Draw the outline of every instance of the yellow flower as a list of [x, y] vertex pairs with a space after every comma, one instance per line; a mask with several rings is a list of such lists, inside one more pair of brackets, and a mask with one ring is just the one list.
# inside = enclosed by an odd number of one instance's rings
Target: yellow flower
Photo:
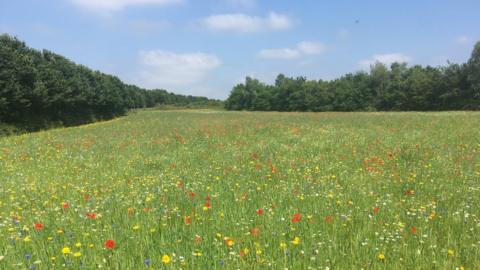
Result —
[[285, 242], [281, 242], [280, 244], [280, 248], [282, 249], [286, 249], [287, 248], [287, 244]]
[[30, 236], [26, 236], [23, 240], [25, 242], [30, 242], [31, 240]]
[[65, 247], [62, 249], [62, 253], [65, 254], [70, 254], [71, 253], [71, 249], [69, 247]]
[[378, 259], [382, 261], [385, 260], [385, 256], [383, 252], [378, 254]]
[[77, 242], [75, 245], [75, 247], [79, 248], [83, 245], [79, 242]]
[[139, 230], [140, 226], [139, 225], [135, 225], [135, 227], [134, 225], [132, 229], [135, 230]]
[[453, 249], [448, 249], [448, 255], [450, 256], [454, 256], [455, 252]]
[[204, 211], [208, 211], [210, 209], [206, 206], [204, 206], [203, 209]]
[[295, 237], [294, 240], [293, 240], [290, 242], [294, 245], [299, 245], [300, 241], [300, 238], [299, 237]]
[[202, 255], [203, 254], [199, 251], [196, 251], [192, 254], [196, 257], [201, 257]]
[[162, 263], [167, 264], [169, 264], [171, 262], [171, 258], [167, 255], [163, 255], [162, 258]]
[[83, 255], [79, 252], [76, 252], [72, 255], [75, 257], [80, 257]]

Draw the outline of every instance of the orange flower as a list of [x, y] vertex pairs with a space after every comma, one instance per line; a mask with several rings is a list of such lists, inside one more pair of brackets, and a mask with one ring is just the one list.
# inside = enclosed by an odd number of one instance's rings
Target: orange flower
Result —
[[191, 223], [191, 217], [190, 216], [186, 216], [184, 220], [184, 221], [186, 225], [190, 225]]
[[411, 233], [414, 234], [418, 233], [417, 232], [417, 229], [414, 225], [411, 229]]
[[373, 210], [374, 214], [378, 214], [379, 210], [379, 208], [378, 207], [374, 207]]
[[299, 213], [295, 213], [292, 218], [291, 221], [293, 223], [295, 223], [301, 221], [301, 214]]
[[329, 215], [330, 216], [326, 216], [325, 219], [325, 221], [329, 223], [333, 221], [334, 218], [333, 217]]
[[37, 231], [41, 231], [44, 227], [44, 225], [40, 223], [36, 223], [35, 225], [34, 223], [34, 229]]
[[95, 213], [88, 213], [86, 214], [87, 218], [94, 219], [98, 218], [97, 217], [97, 214]]
[[260, 229], [256, 227], [254, 228], [252, 228], [251, 231], [251, 235], [256, 237], [257, 236], [260, 234]]

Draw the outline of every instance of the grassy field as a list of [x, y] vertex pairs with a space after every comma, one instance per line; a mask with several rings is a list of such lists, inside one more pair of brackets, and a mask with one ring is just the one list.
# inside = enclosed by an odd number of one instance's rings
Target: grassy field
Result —
[[480, 269], [480, 113], [461, 112], [439, 113], [261, 113], [194, 111], [140, 111], [120, 119], [71, 128], [0, 138], [0, 269], [104, 268], [111, 269], [455, 269]]

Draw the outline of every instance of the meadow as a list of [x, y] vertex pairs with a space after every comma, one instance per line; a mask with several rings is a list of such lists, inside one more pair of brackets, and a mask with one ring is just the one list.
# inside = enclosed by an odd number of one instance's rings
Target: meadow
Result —
[[127, 117], [71, 128], [66, 128], [0, 138], [0, 269], [265, 269], [480, 269], [480, 112], [404, 113], [279, 113], [195, 111], [163, 111], [147, 110], [130, 113]]

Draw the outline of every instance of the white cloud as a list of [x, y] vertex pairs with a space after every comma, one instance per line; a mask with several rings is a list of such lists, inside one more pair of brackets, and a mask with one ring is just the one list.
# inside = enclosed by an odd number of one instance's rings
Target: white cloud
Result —
[[293, 24], [289, 17], [288, 17], [284, 15], [275, 13], [276, 12], [271, 12], [266, 20], [266, 24], [268, 29], [279, 31], [283, 30], [287, 30], [291, 28]]
[[463, 44], [461, 45], [468, 44], [470, 42], [470, 38], [466, 36], [460, 36], [456, 38], [455, 41], [458, 44]]
[[402, 53], [392, 53], [390, 54], [376, 54], [369, 59], [363, 60], [359, 63], [362, 67], [367, 68], [374, 64], [378, 62], [382, 63], [388, 66], [395, 62], [403, 63], [407, 63], [411, 61], [412, 61], [413, 58], [409, 56]]
[[326, 50], [326, 46], [325, 45], [321, 43], [315, 42], [302, 41], [297, 46], [299, 51], [305, 54], [308, 54], [313, 55], [322, 53]]
[[277, 31], [286, 30], [292, 27], [293, 25], [292, 21], [287, 16], [271, 12], [268, 17], [263, 18], [263, 17], [252, 16], [241, 13], [225, 14], [219, 14], [210, 16], [203, 19], [202, 24], [212, 31], [232, 31], [244, 33], [267, 31]]
[[279, 49], [264, 49], [259, 52], [258, 55], [261, 58], [282, 59], [294, 59], [299, 57], [300, 56], [300, 52], [298, 50], [294, 49], [285, 48], [281, 48]]
[[182, 2], [184, 0], [69, 0], [80, 7], [96, 11], [115, 11], [123, 9], [129, 6], [154, 5], [162, 5], [178, 3]]
[[150, 88], [165, 88], [175, 90], [184, 87], [188, 87], [200, 82], [204, 79], [208, 72], [220, 66], [221, 60], [217, 56], [200, 52], [194, 53], [188, 53], [182, 54], [160, 50], [153, 50], [151, 51], [143, 51], [139, 53], [139, 57], [140, 71], [138, 80], [141, 85]]
[[296, 48], [287, 48], [267, 49], [263, 49], [256, 55], [261, 58], [272, 59], [295, 59], [300, 57], [303, 55], [317, 55], [322, 53], [326, 51], [326, 47], [324, 44], [317, 42], [303, 41], [298, 43]]
[[251, 7], [255, 6], [257, 1], [255, 0], [228, 0], [229, 3], [236, 6], [247, 7]]

